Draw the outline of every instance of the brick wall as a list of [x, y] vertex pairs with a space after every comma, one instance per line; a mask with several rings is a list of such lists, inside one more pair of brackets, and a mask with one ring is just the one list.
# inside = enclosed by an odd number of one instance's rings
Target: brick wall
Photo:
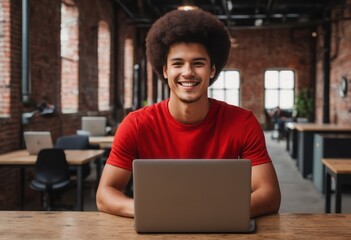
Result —
[[[114, 31], [114, 0], [99, 1], [93, 0], [74, 0], [79, 11], [79, 65], [78, 74], [80, 96], [79, 101], [79, 111], [75, 114], [61, 114], [59, 110], [61, 106], [61, 81], [60, 33], [61, 5], [61, 0], [39, 0], [29, 1], [30, 5], [30, 73], [31, 99], [30, 103], [23, 105], [21, 101], [21, 16], [22, 12], [21, 5], [22, 0], [0, 0], [1, 5], [6, 13], [9, 13], [10, 29], [9, 45], [11, 50], [10, 70], [9, 68], [11, 91], [10, 118], [0, 118], [0, 153], [11, 151], [23, 147], [21, 132], [25, 130], [51, 130], [54, 140], [59, 136], [73, 133], [81, 127], [81, 116], [92, 112], [99, 115], [108, 115], [108, 112], [98, 112], [97, 97], [98, 76], [97, 59], [97, 41], [99, 21], [104, 20], [109, 24], [113, 43], [116, 35]], [[18, 194], [19, 173], [18, 169], [8, 169], [0, 168], [0, 210], [7, 209], [14, 209], [18, 207]], [[54, 105], [58, 110], [56, 115], [45, 117], [36, 114], [28, 125], [21, 126], [21, 120], [22, 112], [33, 111], [35, 106], [44, 101]], [[110, 96], [113, 101], [115, 93], [115, 62], [112, 57], [111, 62]], [[28, 185], [26, 184], [27, 197], [31, 197]], [[116, 45], [112, 44], [110, 51], [114, 52]]]
[[[347, 7], [339, 8], [332, 13], [332, 18], [335, 20], [332, 25], [331, 48], [330, 54], [331, 58], [330, 81], [330, 113], [329, 117], [331, 123], [351, 125], [351, 70], [351, 44], [350, 40], [351, 36], [351, 21], [345, 18], [350, 18], [351, 14], [350, 10], [351, 0], [348, 0], [344, 2]], [[318, 42], [317, 51], [319, 53], [317, 56], [318, 61], [317, 62], [316, 101], [317, 108], [316, 115], [316, 121], [322, 124], [323, 120], [323, 70], [322, 66], [323, 62], [323, 38], [322, 36], [323, 32], [321, 28], [319, 30], [320, 37]], [[342, 76], [346, 76], [349, 82], [348, 93], [344, 98], [339, 95], [339, 90], [340, 80]]]
[[264, 107], [264, 72], [268, 69], [277, 69], [281, 68], [294, 70], [296, 75], [296, 88], [299, 89], [309, 86], [313, 86], [314, 80], [313, 66], [314, 42], [316, 40], [311, 37], [311, 31], [308, 29], [263, 29], [259, 30], [239, 30], [232, 32], [236, 42], [236, 46], [232, 47], [230, 57], [226, 67], [230, 69], [237, 69], [240, 73], [241, 87], [240, 92], [241, 96], [240, 100], [242, 107], [252, 110], [261, 123], [265, 122], [263, 113]]
[[[11, 98], [9, 117], [0, 118], [0, 153], [11, 151], [19, 148], [21, 143], [20, 136], [21, 127], [20, 122], [20, 112], [22, 108], [21, 104], [19, 104], [20, 98], [21, 87], [19, 82], [20, 78], [21, 60], [20, 54], [21, 50], [21, 31], [21, 15], [19, 11], [21, 10], [21, 0], [0, 0], [0, 4], [3, 10], [4, 18], [7, 27], [3, 29], [8, 32], [2, 34], [7, 36], [4, 44], [7, 48], [9, 55], [1, 56], [0, 61], [7, 62], [2, 67], [1, 72], [2, 76], [9, 77], [6, 81], [10, 84], [10, 100]], [[19, 181], [13, 181], [13, 179], [19, 179], [19, 171], [14, 169], [8, 169], [0, 168], [0, 209], [3, 209], [5, 205], [8, 209], [12, 209], [17, 205]]]

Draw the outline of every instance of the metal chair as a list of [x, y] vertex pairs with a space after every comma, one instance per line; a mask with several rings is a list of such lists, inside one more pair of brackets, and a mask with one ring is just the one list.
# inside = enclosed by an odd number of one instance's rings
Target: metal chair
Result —
[[[51, 148], [52, 149], [44, 149], [39, 152], [35, 166], [35, 177], [30, 183], [30, 187], [33, 189], [41, 192], [41, 208], [49, 211], [54, 209], [54, 202], [55, 194], [60, 193], [65, 190], [68, 189], [71, 184], [71, 182], [68, 165], [65, 155], [64, 150]], [[46, 203], [44, 198], [47, 197], [48, 201]]]

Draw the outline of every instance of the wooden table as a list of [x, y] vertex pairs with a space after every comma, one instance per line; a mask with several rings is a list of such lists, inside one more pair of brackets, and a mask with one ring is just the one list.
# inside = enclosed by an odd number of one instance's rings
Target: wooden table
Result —
[[304, 178], [308, 177], [312, 177], [311, 174], [313, 174], [313, 152], [314, 138], [314, 134], [319, 133], [351, 133], [351, 125], [347, 126], [332, 124], [327, 124], [305, 123], [295, 123], [294, 126], [298, 134], [297, 160], [297, 165], [298, 169]]
[[98, 147], [101, 149], [111, 148], [114, 138], [114, 136], [90, 136], [89, 139], [89, 143], [92, 145], [100, 146]]
[[322, 160], [325, 170], [325, 189], [326, 193], [325, 210], [326, 213], [330, 213], [331, 193], [331, 177], [334, 177], [335, 181], [335, 213], [341, 213], [341, 202], [342, 184], [351, 184], [351, 159], [331, 159], [327, 158]]
[[257, 229], [255, 233], [249, 234], [240, 234], [236, 233], [232, 234], [221, 233], [207, 234], [137, 234], [134, 229], [134, 219], [120, 217], [98, 212], [38, 212], [12, 211], [2, 211], [0, 214], [0, 238], [3, 239], [103, 239], [168, 239], [180, 239], [184, 240], [197, 239], [211, 240], [218, 239], [351, 239], [351, 214], [344, 215], [340, 214], [284, 214], [261, 217], [257, 219]]
[[[82, 168], [83, 164], [87, 163], [102, 155], [104, 151], [99, 149], [95, 150], [65, 150], [66, 158], [68, 164], [77, 168], [77, 192], [76, 207], [78, 211], [83, 211], [84, 196], [83, 191], [83, 175]], [[0, 155], [0, 167], [13, 167], [20, 168], [21, 172], [20, 176], [20, 209], [23, 209], [24, 193], [25, 172], [25, 168], [30, 167], [34, 167], [37, 159], [37, 155], [31, 155], [25, 150], [19, 150], [3, 154]]]

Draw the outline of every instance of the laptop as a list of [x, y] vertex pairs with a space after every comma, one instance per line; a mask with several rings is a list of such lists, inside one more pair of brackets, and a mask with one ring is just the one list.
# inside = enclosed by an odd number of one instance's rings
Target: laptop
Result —
[[157, 232], [209, 232], [253, 232], [255, 228], [255, 221], [250, 219], [251, 181], [251, 161], [242, 159], [223, 160], [207, 159], [162, 160], [146, 159], [135, 159], [133, 163], [133, 169], [135, 228], [138, 233]]
[[86, 116], [82, 117], [82, 130], [85, 131], [89, 132], [90, 136], [105, 136], [106, 134], [106, 117], [91, 117]]
[[36, 155], [38, 154], [40, 150], [47, 148], [53, 148], [53, 144], [51, 134], [49, 131], [25, 131], [24, 133], [24, 137], [26, 148], [30, 155]]

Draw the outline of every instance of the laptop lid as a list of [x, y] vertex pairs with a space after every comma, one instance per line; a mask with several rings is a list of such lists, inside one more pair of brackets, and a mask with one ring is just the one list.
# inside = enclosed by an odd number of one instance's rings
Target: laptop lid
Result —
[[40, 150], [47, 148], [53, 148], [53, 144], [51, 134], [49, 131], [25, 131], [24, 133], [24, 137], [26, 148], [30, 155], [36, 155], [38, 154]]
[[251, 161], [242, 159], [224, 160], [192, 160], [188, 159], [182, 160], [161, 160], [137, 159], [133, 161], [133, 172], [135, 215], [135, 228], [137, 232], [248, 232], [253, 230], [254, 226], [250, 224], [251, 175]]
[[82, 130], [89, 132], [90, 136], [105, 136], [106, 134], [106, 117], [92, 117], [84, 116], [86, 117], [82, 117]]

